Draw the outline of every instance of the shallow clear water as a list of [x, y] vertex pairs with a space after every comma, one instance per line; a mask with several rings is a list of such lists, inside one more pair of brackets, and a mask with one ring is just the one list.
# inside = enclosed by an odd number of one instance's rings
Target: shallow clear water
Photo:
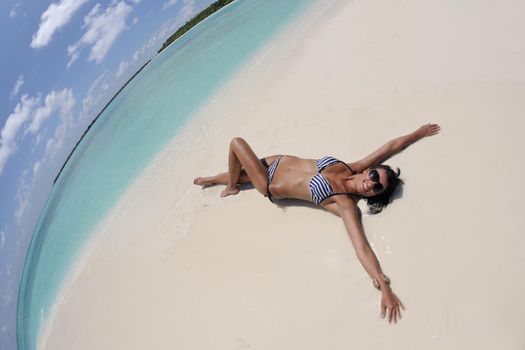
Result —
[[38, 222], [26, 260], [19, 293], [18, 312], [18, 345], [20, 350], [36, 348], [38, 336], [49, 315], [52, 306], [69, 271], [97, 224], [102, 221], [127, 187], [165, 145], [169, 142], [200, 107], [268, 40], [303, 11], [314, 0], [237, 0], [192, 29], [166, 50], [137, 75], [112, 102], [100, 117], [83, 140], [71, 158], [54, 187]]

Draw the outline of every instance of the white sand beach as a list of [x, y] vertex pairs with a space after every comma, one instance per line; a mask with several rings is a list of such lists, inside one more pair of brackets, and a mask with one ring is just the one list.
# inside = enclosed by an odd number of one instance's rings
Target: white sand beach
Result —
[[[525, 216], [523, 172], [525, 93], [525, 2], [505, 0], [499, 2], [461, 1], [320, 1], [258, 53], [197, 115], [126, 192], [101, 227], [58, 304], [52, 321], [39, 341], [41, 349], [272, 349], [525, 349], [525, 307], [521, 301], [525, 291]], [[350, 161], [358, 160], [392, 138], [408, 133], [430, 121], [442, 126], [441, 134], [420, 141], [389, 160], [389, 164], [400, 167], [406, 184], [396, 200], [379, 215], [363, 215], [364, 230], [406, 311], [398, 324], [390, 325], [378, 315], [380, 295], [357, 259], [341, 219], [322, 210], [295, 201], [281, 207], [271, 203], [254, 189], [242, 190], [239, 195], [220, 199], [221, 185], [203, 190], [191, 183], [194, 177], [226, 171], [228, 144], [233, 136], [244, 136], [258, 155], [291, 154], [311, 159], [329, 155]]]

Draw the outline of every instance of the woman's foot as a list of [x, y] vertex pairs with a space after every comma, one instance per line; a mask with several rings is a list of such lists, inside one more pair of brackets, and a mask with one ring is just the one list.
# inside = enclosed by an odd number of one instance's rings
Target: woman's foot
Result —
[[193, 183], [200, 186], [207, 187], [214, 185], [215, 183], [212, 179], [212, 177], [198, 177], [194, 179]]
[[240, 189], [236, 186], [233, 188], [228, 188], [228, 187], [221, 193], [221, 197], [225, 197], [231, 195], [235, 195], [239, 193], [240, 191]]

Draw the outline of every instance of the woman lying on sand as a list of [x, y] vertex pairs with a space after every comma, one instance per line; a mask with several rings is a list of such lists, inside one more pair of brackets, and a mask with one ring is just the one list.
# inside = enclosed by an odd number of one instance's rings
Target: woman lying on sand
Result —
[[346, 163], [331, 157], [324, 157], [320, 159], [304, 159], [289, 155], [274, 155], [259, 159], [244, 139], [235, 137], [230, 144], [228, 167], [228, 172], [209, 177], [200, 177], [193, 180], [196, 185], [208, 186], [220, 184], [226, 185], [226, 189], [221, 193], [222, 197], [239, 193], [238, 184], [252, 183], [259, 192], [270, 199], [296, 198], [312, 202], [342, 218], [359, 260], [373, 281], [373, 285], [382, 292], [381, 305], [381, 317], [387, 316], [389, 322], [396, 322], [401, 316], [400, 308], [405, 308], [390, 287], [390, 280], [382, 271], [379, 263], [364, 234], [358, 212], [357, 201], [365, 198], [372, 214], [379, 213], [391, 200], [392, 194], [400, 181], [399, 177], [400, 171], [395, 172], [388, 166], [380, 163], [422, 138], [437, 134], [441, 128], [436, 124], [426, 124], [410, 134], [391, 140], [365, 158], [352, 163]]

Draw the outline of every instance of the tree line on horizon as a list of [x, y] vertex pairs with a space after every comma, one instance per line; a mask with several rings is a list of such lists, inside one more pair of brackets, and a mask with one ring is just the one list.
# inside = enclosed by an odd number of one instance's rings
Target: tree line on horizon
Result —
[[203, 20], [221, 8], [236, 0], [218, 0], [199, 13], [187, 22], [182, 26], [164, 42], [162, 46], [157, 53], [160, 53], [172, 43], [189, 30]]

